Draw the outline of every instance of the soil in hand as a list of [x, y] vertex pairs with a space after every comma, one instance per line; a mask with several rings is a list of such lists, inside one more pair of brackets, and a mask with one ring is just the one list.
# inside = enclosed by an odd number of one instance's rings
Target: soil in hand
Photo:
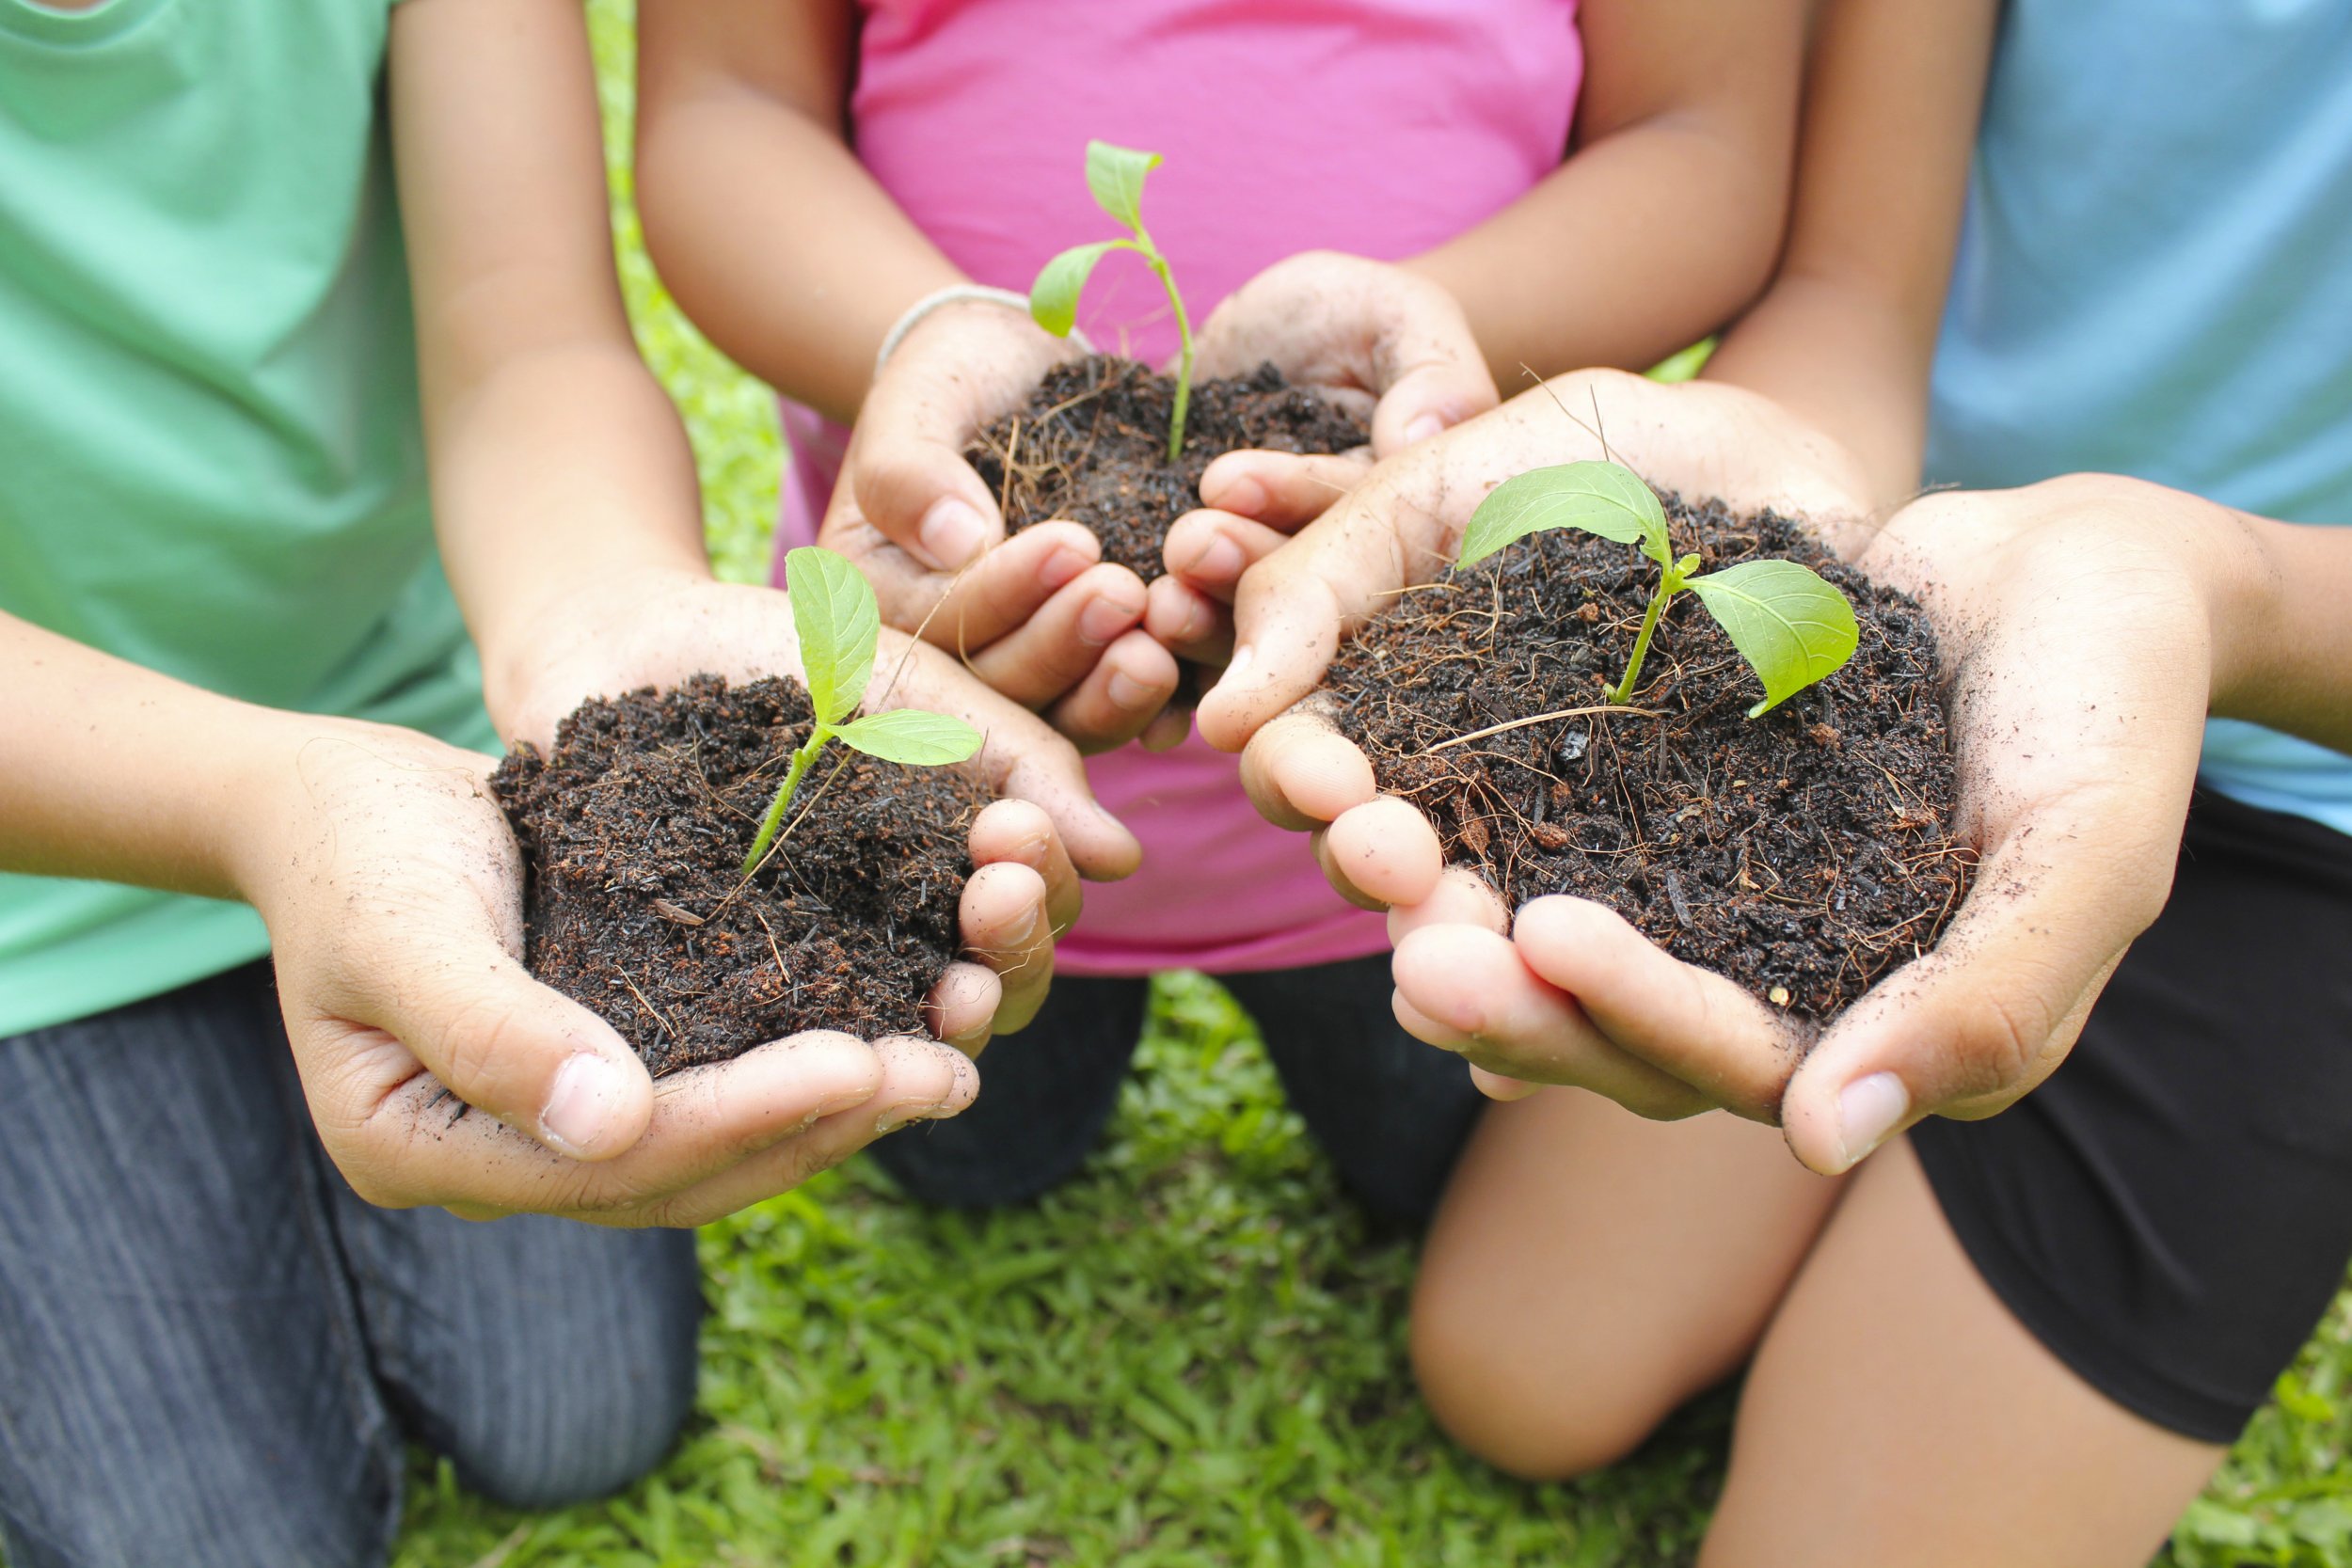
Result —
[[1564, 529], [1529, 536], [1480, 564], [1407, 593], [1343, 651], [1326, 685], [1338, 724], [1371, 756], [1381, 789], [1412, 800], [1438, 824], [1450, 863], [1480, 868], [1514, 909], [1542, 895], [1567, 893], [1608, 905], [1677, 958], [1725, 974], [1776, 1006], [1812, 1022], [1832, 1018], [1888, 970], [1931, 946], [1967, 890], [1974, 855], [1952, 838], [1955, 778], [1932, 630], [1915, 601], [1837, 562], [1796, 525], [1771, 513], [1738, 518], [1717, 502], [1694, 508], [1662, 493], [1677, 553], [1697, 550], [1708, 571], [1754, 558], [1793, 559], [1822, 574], [1854, 602], [1860, 649], [1841, 671], [1751, 721], [1760, 684], [1693, 595], [1678, 597], [1657, 630], [1631, 711], [1603, 712], [1629, 654], [1659, 570], [1629, 546]]
[[1231, 450], [1258, 449], [1297, 453], [1335, 453], [1366, 444], [1367, 427], [1318, 392], [1290, 386], [1270, 363], [1245, 376], [1198, 382], [1193, 388], [1183, 450], [1172, 465], [1166, 454], [1175, 382], [1135, 361], [1100, 355], [1064, 363], [1047, 373], [1024, 411], [986, 426], [964, 454], [997, 496], [1009, 531], [1055, 518], [1078, 522], [1096, 533], [1105, 561], [1126, 565], [1147, 581], [1164, 575], [1163, 542], [1175, 519], [1199, 506], [1199, 483], [1209, 463]]
[[736, 687], [704, 674], [663, 695], [649, 689], [584, 704], [563, 722], [550, 755], [518, 747], [498, 768], [491, 783], [526, 855], [526, 962], [532, 974], [612, 1022], [656, 1074], [731, 1058], [758, 1044], [805, 1029], [835, 1029], [866, 1037], [926, 1034], [921, 1004], [956, 953], [960, 893], [971, 872], [966, 830], [988, 792], [960, 768], [910, 768], [830, 746], [810, 770], [791, 811], [813, 805], [748, 883], [739, 867], [792, 750], [807, 736], [813, 715], [803, 688], [772, 677]]

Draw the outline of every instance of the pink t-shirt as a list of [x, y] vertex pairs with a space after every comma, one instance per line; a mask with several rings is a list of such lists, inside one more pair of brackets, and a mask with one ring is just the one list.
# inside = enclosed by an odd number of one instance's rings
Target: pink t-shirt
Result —
[[[1412, 255], [1467, 230], [1517, 198], [1564, 159], [1583, 67], [1573, 0], [864, 0], [851, 132], [864, 165], [949, 258], [977, 281], [1024, 291], [1051, 253], [1113, 232], [1082, 182], [1083, 146], [1091, 136], [1168, 155], [1146, 185], [1145, 220], [1173, 267], [1196, 323], [1258, 270], [1304, 249], [1329, 248], [1388, 260]], [[1089, 763], [1097, 796], [1140, 836], [1147, 858], [1131, 879], [1088, 889], [1084, 916], [1056, 956], [1068, 973], [1125, 975], [1178, 966], [1227, 972], [1283, 968], [1362, 956], [1388, 946], [1382, 918], [1349, 907], [1327, 888], [1302, 837], [1266, 825], [1240, 789], [1235, 761], [1194, 738], [1164, 756], [1129, 747]], [[1096, 345], [1158, 363], [1177, 347], [1164, 297], [1139, 262], [1115, 255], [1094, 276], [1079, 321]], [[809, 543], [838, 472], [844, 433], [788, 402], [784, 416], [795, 460], [786, 486], [782, 538]]]

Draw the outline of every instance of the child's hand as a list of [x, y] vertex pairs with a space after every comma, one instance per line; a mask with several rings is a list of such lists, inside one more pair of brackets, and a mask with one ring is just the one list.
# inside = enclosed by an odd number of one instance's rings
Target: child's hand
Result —
[[[360, 1195], [382, 1205], [443, 1205], [473, 1217], [534, 1211], [612, 1225], [698, 1225], [795, 1185], [906, 1120], [954, 1115], [972, 1100], [977, 1079], [965, 1053], [928, 1041], [810, 1033], [759, 1047], [732, 1063], [683, 1071], [655, 1085], [628, 1046], [595, 1014], [530, 978], [521, 966], [520, 855], [486, 786], [487, 761], [405, 731], [347, 721], [287, 722], [276, 751], [256, 757], [238, 883], [269, 923], [283, 1012], [311, 1116], [329, 1154]], [[964, 894], [962, 932], [971, 946], [1043, 969], [1053, 925], [1074, 908], [1074, 880], [1037, 807], [1000, 801], [975, 823], [971, 849], [982, 867]], [[932, 995], [933, 1023], [950, 1038], [985, 1037], [992, 1012], [1033, 1013], [1038, 986], [1002, 996], [994, 974], [960, 964]]]
[[1141, 628], [1147, 607], [1145, 585], [1124, 567], [1103, 563], [1092, 533], [1074, 523], [1044, 523], [1008, 539], [998, 504], [961, 453], [984, 424], [1021, 408], [1046, 369], [1078, 351], [1005, 304], [975, 300], [950, 305], [923, 317], [890, 354], [861, 411], [818, 542], [855, 562], [876, 588], [885, 622], [958, 654], [984, 682], [1026, 707], [1040, 711], [1085, 751], [1108, 749], [1134, 737], [1157, 715], [1177, 685], [1174, 659]]
[[[1935, 950], [1880, 983], [1800, 1055], [1783, 1019], [1724, 977], [1674, 959], [1600, 905], [1564, 897], [1536, 899], [1511, 915], [1480, 878], [1443, 866], [1435, 831], [1404, 802], [1378, 798], [1363, 755], [1314, 716], [1311, 701], [1254, 731], [1243, 775], [1269, 817], [1318, 830], [1322, 863], [1343, 889], [1390, 906], [1399, 1020], [1419, 1037], [1466, 1055], [1491, 1094], [1525, 1093], [1529, 1083], [1578, 1084], [1656, 1117], [1718, 1106], [1783, 1125], [1800, 1160], [1836, 1174], [1924, 1115], [1979, 1117], [2007, 1107], [2057, 1067], [2123, 949], [2163, 905], [2197, 762], [2209, 694], [2232, 661], [2216, 648], [2216, 629], [2259, 622], [2239, 602], [2274, 573], [2243, 520], [2218, 507], [2133, 481], [2075, 479], [1994, 495], [1943, 494], [1912, 503], [1876, 531], [1849, 518], [1830, 534], [1860, 567], [1919, 598], [1937, 626], [1951, 669], [1965, 830], [1982, 856], [1974, 892]], [[1390, 533], [1365, 491], [1327, 523], [1362, 557], [1353, 574], [1331, 569], [1245, 590], [1244, 628], [1267, 627], [1279, 668], [1263, 673], [1275, 696], [1314, 674], [1381, 578], [1369, 558], [1416, 559], [1406, 540], [1447, 559], [1485, 489], [1454, 455], [1455, 483], [1406, 475], [1387, 494]], [[1764, 421], [1743, 394], [1706, 387], [1655, 389], [1663, 402], [1626, 420], [1603, 398], [1613, 447], [1659, 482], [1694, 494], [1722, 490], [1705, 466], [1679, 465], [1651, 415], [1688, 411], [1690, 453], [1712, 463], [1824, 451], [1791, 422]], [[1732, 496], [1734, 505], [1838, 506], [1852, 495], [1835, 464], [1806, 461]], [[1534, 449], [1496, 427], [1511, 471], [1585, 452]], [[1216, 706], [1203, 708], [1203, 730], [1231, 737], [1238, 706]], [[1488, 433], [1466, 430], [1438, 445], [1467, 444]]]
[[[1196, 372], [1203, 378], [1245, 373], [1270, 361], [1294, 384], [1311, 387], [1370, 420], [1372, 457], [1380, 459], [1493, 408], [1501, 401], [1480, 348], [1457, 302], [1443, 287], [1405, 268], [1336, 252], [1313, 251], [1294, 256], [1260, 273], [1216, 308], [1201, 329]], [[1236, 454], [1217, 486], [1228, 503], [1255, 466]], [[1243, 504], [1231, 509], [1254, 516], [1257, 509]]]
[[1724, 978], [1674, 961], [1611, 912], [1577, 899], [1542, 898], [1518, 911], [1509, 940], [1459, 924], [1406, 934], [1395, 958], [1401, 1018], [1420, 1036], [1520, 1078], [1592, 1084], [1596, 1062], [1629, 1062], [1676, 1079], [1704, 1103], [1782, 1123], [1793, 1150], [1812, 1169], [1835, 1175], [1928, 1114], [1977, 1119], [2010, 1105], [2059, 1065], [2125, 947], [2157, 914], [2169, 891], [2210, 700], [2231, 661], [2217, 650], [2216, 630], [2255, 620], [2233, 608], [2270, 569], [2246, 523], [2224, 509], [2137, 482], [2079, 476], [2012, 492], [1931, 495], [1897, 514], [1856, 563], [1920, 598], [1939, 630], [1954, 689], [1965, 827], [1981, 856], [1973, 892], [1934, 950], [1896, 972], [1839, 1017], [1789, 1071], [1792, 1043], [1771, 1011]]
[[1459, 305], [1441, 286], [1401, 267], [1332, 251], [1295, 255], [1257, 275], [1213, 311], [1201, 332], [1197, 372], [1204, 377], [1245, 373], [1270, 361], [1294, 384], [1312, 387], [1370, 420], [1370, 448], [1341, 454], [1306, 456], [1268, 451], [1228, 452], [1211, 464], [1200, 485], [1204, 509], [1179, 518], [1165, 546], [1168, 576], [1153, 582], [1148, 627], [1167, 647], [1201, 663], [1223, 663], [1232, 645], [1230, 608], [1242, 572], [1350, 491], [1378, 460], [1495, 407], [1499, 400], [1491, 375]]
[[[1438, 833], [1408, 802], [1378, 795], [1369, 761], [1323, 717], [1311, 693], [1342, 641], [1400, 589], [1432, 579], [1457, 555], [1462, 532], [1478, 503], [1502, 479], [1544, 465], [1602, 455], [1598, 439], [1579, 424], [1597, 404], [1614, 454], [1665, 487], [1818, 517], [1849, 551], [1869, 536], [1857, 470], [1840, 450], [1765, 400], [1737, 388], [1704, 383], [1671, 388], [1611, 371], [1566, 376], [1381, 465], [1343, 501], [1249, 570], [1238, 597], [1243, 647], [1199, 716], [1203, 736], [1228, 750], [1243, 744], [1242, 779], [1263, 815], [1279, 825], [1312, 832], [1316, 857], [1341, 894], [1369, 908], [1390, 907], [1392, 939], [1427, 926], [1469, 927], [1489, 936], [1510, 926], [1497, 899], [1476, 877], [1445, 870]], [[1699, 1108], [1692, 1090], [1654, 1071], [1627, 1069], [1596, 1079], [1653, 1116]], [[1526, 1091], [1481, 1069], [1481, 1085], [1495, 1095]]]

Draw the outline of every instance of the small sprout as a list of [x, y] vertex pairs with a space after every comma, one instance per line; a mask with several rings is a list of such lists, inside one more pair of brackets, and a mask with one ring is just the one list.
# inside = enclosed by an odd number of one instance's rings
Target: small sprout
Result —
[[1086, 149], [1086, 181], [1099, 208], [1131, 232], [1133, 239], [1100, 242], [1073, 247], [1052, 258], [1039, 273], [1030, 292], [1030, 310], [1037, 323], [1055, 337], [1067, 337], [1073, 328], [1080, 293], [1097, 263], [1112, 250], [1131, 250], [1143, 258], [1166, 291], [1180, 337], [1181, 348], [1167, 459], [1174, 463], [1181, 451], [1191, 386], [1195, 346], [1187, 313], [1167, 261], [1160, 255], [1142, 224], [1139, 202], [1146, 175], [1164, 161], [1161, 155], [1091, 140]]
[[953, 717], [910, 709], [887, 710], [852, 719], [868, 683], [876, 654], [880, 621], [877, 600], [869, 584], [845, 558], [825, 548], [798, 547], [787, 555], [787, 586], [814, 720], [809, 736], [792, 754], [786, 776], [768, 809], [741, 869], [746, 877], [755, 870], [776, 838], [799, 785], [824, 746], [834, 738], [865, 754], [908, 766], [942, 766], [964, 761], [979, 749], [983, 737], [968, 724]]
[[1610, 693], [1612, 703], [1629, 704], [1657, 624], [1672, 597], [1685, 589], [1695, 593], [1762, 681], [1766, 699], [1747, 710], [1751, 720], [1844, 666], [1858, 647], [1858, 626], [1845, 594], [1802, 564], [1783, 560], [1751, 561], [1701, 577], [1697, 554], [1675, 558], [1663, 508], [1646, 485], [1629, 470], [1613, 462], [1585, 461], [1522, 473], [1499, 485], [1477, 508], [1466, 531], [1457, 564], [1468, 567], [1532, 533], [1567, 527], [1636, 546], [1661, 568], [1661, 577], [1647, 609], [1625, 673]]

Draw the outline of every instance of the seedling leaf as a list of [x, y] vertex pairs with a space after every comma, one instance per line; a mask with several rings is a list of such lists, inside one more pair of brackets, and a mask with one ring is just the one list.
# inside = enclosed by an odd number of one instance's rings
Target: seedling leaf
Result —
[[1057, 337], [1068, 337], [1073, 328], [1081, 293], [1094, 267], [1110, 249], [1124, 247], [1125, 242], [1110, 241], [1074, 246], [1053, 257], [1041, 270], [1030, 291], [1030, 309], [1033, 319], [1046, 331]]
[[961, 762], [972, 756], [983, 743], [981, 735], [966, 722], [949, 716], [910, 709], [898, 709], [866, 715], [836, 732], [838, 739], [859, 752], [889, 761], [910, 766], [940, 766]]
[[1525, 472], [1502, 483], [1479, 504], [1466, 530], [1457, 565], [1470, 566], [1531, 533], [1569, 527], [1620, 543], [1637, 545], [1663, 568], [1673, 561], [1663, 509], [1645, 484], [1629, 470], [1613, 463], [1584, 461]]
[[1803, 565], [1785, 560], [1758, 560], [1736, 564], [1717, 573], [1688, 578], [1686, 586], [1700, 598], [1764, 683], [1766, 699], [1747, 711], [1752, 719], [1845, 665], [1858, 647], [1858, 626], [1851, 605], [1840, 591]]
[[1089, 140], [1086, 149], [1085, 170], [1086, 182], [1100, 209], [1124, 227], [1141, 236], [1140, 199], [1146, 175], [1164, 162], [1160, 154], [1120, 147], [1099, 140]]
[[818, 721], [823, 725], [836, 725], [857, 709], [874, 663], [879, 631], [878, 603], [870, 585], [848, 560], [829, 550], [803, 546], [787, 555], [787, 590], [797, 627], [804, 679]]

